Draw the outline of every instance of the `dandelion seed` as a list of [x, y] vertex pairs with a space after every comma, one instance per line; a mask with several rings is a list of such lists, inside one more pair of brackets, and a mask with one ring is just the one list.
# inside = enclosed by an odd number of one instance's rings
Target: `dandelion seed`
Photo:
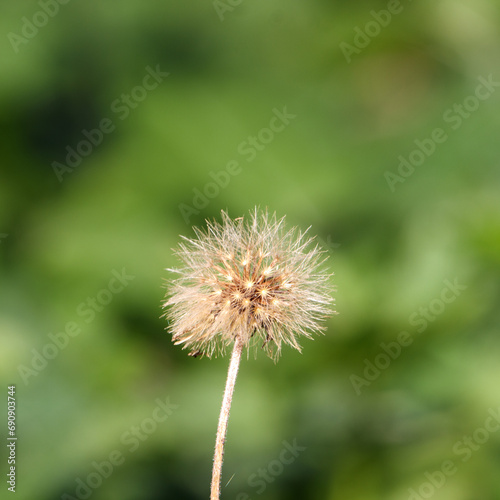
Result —
[[164, 304], [173, 342], [189, 349], [192, 357], [224, 353], [228, 346], [233, 346], [217, 433], [212, 479], [211, 500], [219, 499], [223, 450], [231, 401], [242, 351], [246, 348], [248, 352], [259, 345], [274, 361], [278, 358], [284, 343], [300, 351], [298, 340], [302, 337], [312, 338], [312, 334], [324, 332], [323, 319], [334, 313], [328, 274], [322, 266], [326, 256], [306, 233], [294, 228], [287, 230], [283, 219], [255, 208], [248, 219], [242, 217], [232, 220], [227, 213], [222, 212], [222, 223], [207, 222], [207, 230], [195, 228], [196, 238], [186, 238], [176, 251], [183, 267], [170, 270], [179, 276], [168, 284], [167, 297]]
[[[259, 346], [258, 339], [269, 339], [264, 350], [273, 360], [278, 358], [284, 343], [300, 350], [299, 339], [324, 330], [320, 322], [331, 313], [329, 274], [322, 269], [325, 254], [316, 246], [311, 245], [313, 240], [295, 228], [286, 231], [283, 219], [256, 209], [250, 213], [250, 220], [241, 217], [233, 220], [223, 211], [221, 224], [209, 221], [207, 230], [195, 229], [197, 239], [185, 238], [176, 253], [183, 265], [180, 269], [171, 269], [179, 276], [168, 286], [168, 297], [163, 306], [169, 308], [167, 314], [176, 343], [194, 351], [200, 350], [210, 356], [223, 352], [238, 337], [249, 350]], [[226, 317], [215, 322], [207, 321], [209, 315], [218, 313], [228, 304], [233, 304]], [[259, 317], [255, 317], [255, 306], [259, 306]], [[242, 303], [247, 307], [242, 311]]]

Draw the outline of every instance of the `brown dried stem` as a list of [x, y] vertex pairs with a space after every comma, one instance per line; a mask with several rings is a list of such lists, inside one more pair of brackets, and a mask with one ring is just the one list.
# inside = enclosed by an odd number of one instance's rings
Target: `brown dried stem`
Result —
[[213, 464], [210, 500], [219, 500], [220, 496], [220, 491], [221, 473], [223, 460], [224, 448], [227, 431], [227, 427], [234, 389], [242, 352], [244, 345], [243, 341], [237, 336], [235, 340], [228, 371], [227, 379], [219, 419], [216, 440], [214, 458]]

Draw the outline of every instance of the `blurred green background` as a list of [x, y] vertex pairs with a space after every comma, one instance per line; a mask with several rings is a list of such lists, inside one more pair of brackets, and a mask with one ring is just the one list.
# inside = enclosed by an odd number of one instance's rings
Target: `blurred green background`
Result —
[[[214, 438], [228, 359], [193, 359], [170, 341], [160, 307], [168, 267], [176, 265], [171, 250], [192, 228], [226, 209], [236, 218], [258, 204], [287, 217], [288, 224], [311, 228], [329, 252], [339, 314], [329, 320], [326, 336], [303, 342], [303, 355], [286, 347], [277, 365], [263, 355], [242, 362], [231, 416], [223, 471], [222, 498], [239, 500], [432, 498], [460, 500], [500, 499], [500, 434], [498, 430], [500, 362], [500, 183], [499, 159], [500, 87], [500, 4], [494, 0], [354, 2], [341, 1], [223, 0], [214, 2], [26, 1], [1, 3], [0, 160], [0, 347], [2, 474], [7, 472], [5, 408], [9, 383], [17, 387], [17, 498], [44, 500], [79, 498], [118, 500], [208, 499]], [[118, 287], [113, 273], [134, 277]], [[274, 115], [293, 114], [278, 127]], [[67, 158], [69, 150], [80, 150], [82, 159]], [[286, 444], [300, 447], [292, 460]], [[395, 345], [402, 331], [408, 346]], [[402, 156], [416, 165], [399, 167]]]

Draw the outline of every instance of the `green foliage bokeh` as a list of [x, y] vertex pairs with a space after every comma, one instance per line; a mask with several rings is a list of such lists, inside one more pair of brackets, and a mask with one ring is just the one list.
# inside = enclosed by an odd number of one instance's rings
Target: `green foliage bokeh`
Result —
[[[20, 499], [52, 500], [76, 495], [77, 479], [84, 480], [116, 450], [125, 460], [90, 493], [93, 500], [207, 499], [215, 433], [228, 359], [193, 359], [171, 343], [160, 306], [178, 238], [226, 209], [237, 218], [257, 204], [287, 217], [288, 224], [311, 229], [330, 254], [329, 264], [335, 275], [337, 316], [330, 318], [326, 335], [304, 343], [302, 355], [286, 347], [277, 365], [264, 356], [243, 361], [231, 414], [223, 474], [222, 499], [406, 499], [449, 459], [455, 467], [442, 486], [420, 490], [443, 500], [499, 499], [500, 432], [480, 432], [489, 416], [499, 412], [500, 227], [499, 142], [500, 90], [494, 83], [486, 99], [473, 99], [482, 81], [500, 81], [500, 5], [495, 0], [400, 2], [401, 9], [360, 49], [355, 38], [390, 2], [285, 2], [281, 0], [201, 3], [73, 0], [61, 5], [34, 37], [19, 41], [25, 21], [41, 10], [41, 3], [30, 1], [1, 5], [0, 156], [0, 375], [4, 409], [8, 384], [17, 385], [17, 494]], [[66, 165], [67, 147], [74, 148], [106, 119], [114, 126], [78, 165], [57, 175], [53, 162]], [[81, 330], [39, 370], [33, 369], [33, 358], [74, 321]], [[92, 316], [86, 306], [123, 268], [133, 279]], [[160, 398], [176, 408], [131, 450], [128, 432], [150, 421]], [[398, 165], [438, 130], [447, 136], [412, 170]], [[143, 83], [148, 69], [170, 73], [141, 99], [123, 108], [124, 97]], [[384, 346], [392, 345], [404, 331], [412, 340], [382, 370]], [[264, 131], [278, 111], [294, 117], [271, 137]], [[287, 442], [304, 448], [290, 464], [276, 464]], [[466, 287], [451, 301], [438, 303], [449, 281]], [[223, 184], [214, 191], [214, 176]], [[203, 190], [211, 196], [199, 202]]]

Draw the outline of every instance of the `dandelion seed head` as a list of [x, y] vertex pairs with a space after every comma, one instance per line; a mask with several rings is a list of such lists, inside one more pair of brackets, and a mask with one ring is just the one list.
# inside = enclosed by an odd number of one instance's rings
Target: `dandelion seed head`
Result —
[[324, 269], [325, 253], [312, 244], [313, 239], [296, 228], [286, 229], [284, 219], [256, 208], [246, 217], [232, 219], [223, 210], [221, 223], [207, 221], [207, 229], [194, 228], [197, 238], [184, 238], [175, 252], [183, 266], [172, 270], [178, 277], [168, 282], [166, 299], [164, 305], [174, 343], [190, 349], [192, 354], [201, 352], [208, 356], [223, 352], [238, 337], [249, 350], [260, 345], [271, 358], [278, 359], [283, 342], [299, 350], [298, 338], [302, 337], [311, 338], [312, 334], [325, 331], [324, 320], [333, 313], [332, 287], [329, 282], [331, 275]]

